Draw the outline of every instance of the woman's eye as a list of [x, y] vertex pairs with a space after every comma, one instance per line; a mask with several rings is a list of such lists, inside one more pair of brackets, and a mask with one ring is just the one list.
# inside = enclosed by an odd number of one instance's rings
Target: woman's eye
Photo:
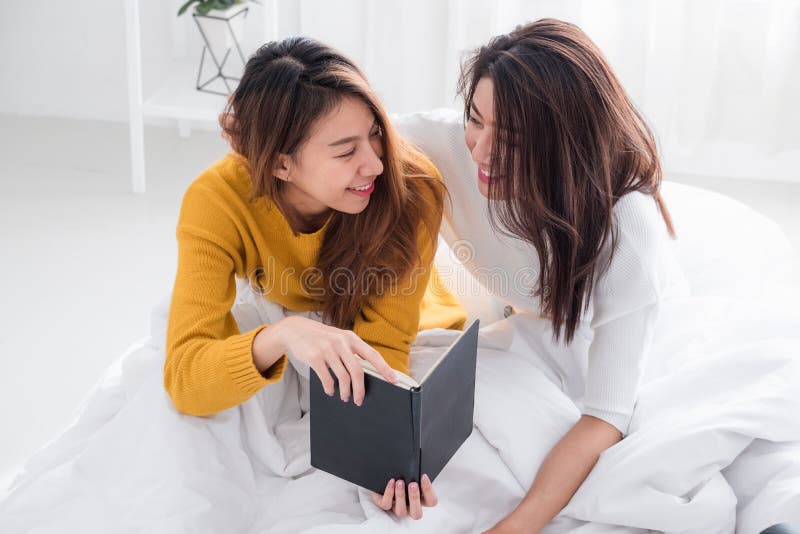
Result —
[[482, 125], [481, 124], [470, 112], [469, 114], [468, 112], [467, 117], [468, 122], [470, 122], [478, 126]]
[[372, 138], [381, 136], [382, 134], [382, 129], [379, 127], [378, 127], [370, 133], [370, 137]]
[[352, 156], [355, 152], [355, 148], [354, 148], [347, 152], [347, 153], [336, 156], [338, 158], [346, 158]]

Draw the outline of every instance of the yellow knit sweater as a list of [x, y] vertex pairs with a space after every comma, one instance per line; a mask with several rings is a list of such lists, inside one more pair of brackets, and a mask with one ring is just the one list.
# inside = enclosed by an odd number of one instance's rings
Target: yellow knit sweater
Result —
[[[177, 229], [178, 265], [169, 314], [164, 375], [164, 385], [178, 411], [196, 415], [209, 415], [243, 403], [263, 386], [281, 380], [287, 361], [285, 354], [262, 375], [254, 365], [252, 354], [253, 338], [265, 325], [241, 334], [231, 312], [236, 293], [236, 277], [254, 279], [255, 272], [266, 298], [294, 311], [308, 311], [316, 308], [298, 274], [314, 267], [325, 229], [309, 234], [295, 234], [278, 208], [265, 197], [250, 203], [251, 177], [240, 155], [229, 153], [205, 171], [190, 185], [183, 198]], [[373, 300], [356, 318], [353, 331], [381, 353], [389, 365], [408, 373], [410, 346], [419, 330], [436, 327], [461, 328], [465, 320], [464, 310], [453, 296], [444, 289], [432, 264], [436, 244], [421, 234], [421, 257], [425, 273], [409, 290], [400, 290]], [[423, 166], [439, 177], [432, 163], [425, 161]]]

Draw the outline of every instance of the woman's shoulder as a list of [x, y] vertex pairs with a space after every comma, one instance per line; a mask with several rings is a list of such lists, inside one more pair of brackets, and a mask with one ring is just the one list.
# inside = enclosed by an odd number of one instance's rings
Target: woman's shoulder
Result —
[[242, 156], [232, 151], [208, 166], [189, 186], [187, 193], [194, 190], [204, 190], [214, 194], [224, 200], [231, 197], [249, 198], [252, 188], [252, 181], [246, 159]]
[[402, 137], [417, 148], [437, 167], [444, 179], [448, 184], [463, 173], [465, 166], [469, 167], [471, 161], [469, 153], [464, 142], [463, 118], [459, 112], [451, 109], [438, 109], [431, 111], [419, 112], [393, 117], [393, 123]]
[[392, 122], [401, 133], [413, 140], [417, 138], [423, 139], [442, 138], [447, 138], [455, 132], [459, 135], [463, 135], [463, 116], [461, 112], [450, 108], [438, 108], [433, 110], [393, 115]]
[[460, 212], [472, 214], [477, 207], [484, 205], [484, 200], [476, 185], [477, 171], [464, 140], [464, 132], [463, 115], [457, 110], [441, 108], [432, 111], [418, 112], [394, 117], [393, 122], [402, 136], [420, 150], [436, 166], [447, 189], [447, 204], [454, 214]]
[[613, 208], [614, 222], [615, 229], [619, 237], [639, 247], [647, 248], [670, 238], [667, 224], [663, 217], [655, 197], [651, 194], [639, 191], [632, 191], [619, 198]]
[[647, 300], [656, 300], [671, 293], [672, 288], [682, 288], [683, 284], [682, 270], [676, 260], [673, 242], [654, 195], [636, 191], [623, 195], [614, 206], [615, 235], [613, 252], [609, 249], [611, 256], [610, 262], [600, 277], [597, 287], [598, 293], [602, 295], [626, 295], [626, 300], [633, 302], [641, 302]]
[[187, 188], [182, 199], [178, 224], [179, 229], [207, 234], [216, 234], [222, 231], [232, 236], [240, 225], [237, 221], [249, 220], [257, 205], [250, 201], [252, 183], [245, 159], [234, 152], [230, 152], [210, 165], [193, 180]]
[[404, 156], [403, 159], [408, 169], [412, 173], [426, 179], [433, 179], [439, 182], [442, 181], [441, 173], [431, 159], [415, 146], [404, 141], [403, 152]]

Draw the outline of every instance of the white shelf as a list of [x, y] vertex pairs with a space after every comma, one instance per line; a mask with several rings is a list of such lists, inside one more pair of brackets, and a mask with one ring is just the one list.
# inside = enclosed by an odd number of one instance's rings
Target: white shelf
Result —
[[[168, 74], [152, 94], [144, 97], [142, 86], [141, 38], [142, 34], [139, 0], [125, 0], [129, 95], [129, 114], [131, 161], [131, 188], [134, 193], [145, 193], [144, 118], [176, 119], [180, 134], [188, 137], [192, 122], [216, 123], [219, 115], [226, 103], [226, 96], [197, 91], [196, 87], [200, 56], [200, 48], [196, 55], [189, 53], [190, 58], [182, 61], [176, 61], [169, 67]], [[263, 42], [277, 37], [278, 0], [265, 0], [259, 10], [263, 18]], [[181, 27], [173, 21], [173, 47], [184, 50], [178, 57], [185, 56], [185, 36], [182, 31], [175, 31]], [[208, 88], [224, 92], [224, 83], [218, 78]], [[203, 82], [214, 75], [209, 69], [204, 75]]]
[[190, 61], [175, 62], [169, 69], [170, 74], [153, 94], [143, 102], [141, 111], [144, 117], [165, 118], [216, 123], [218, 116], [225, 106], [226, 100], [224, 96], [203, 92], [196, 90], [196, 83], [199, 57], [194, 62]]

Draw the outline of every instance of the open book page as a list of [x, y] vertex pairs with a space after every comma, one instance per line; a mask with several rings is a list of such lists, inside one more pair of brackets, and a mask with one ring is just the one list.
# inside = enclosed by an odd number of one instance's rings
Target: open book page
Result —
[[[408, 375], [399, 371], [393, 369], [398, 381], [397, 385], [406, 389], [410, 389], [413, 387], [419, 387], [419, 383], [415, 379]], [[366, 373], [385, 381], [386, 379], [377, 371], [372, 363], [359, 357], [358, 360], [364, 371]]]
[[[415, 387], [419, 387], [429, 373], [432, 372], [448, 351], [450, 347], [446, 346], [417, 346], [412, 349], [412, 353], [410, 359], [410, 371], [408, 375], [394, 369], [395, 374], [398, 379], [398, 386], [408, 389]], [[384, 378], [369, 361], [359, 358], [358, 360], [365, 372], [384, 380]]]

